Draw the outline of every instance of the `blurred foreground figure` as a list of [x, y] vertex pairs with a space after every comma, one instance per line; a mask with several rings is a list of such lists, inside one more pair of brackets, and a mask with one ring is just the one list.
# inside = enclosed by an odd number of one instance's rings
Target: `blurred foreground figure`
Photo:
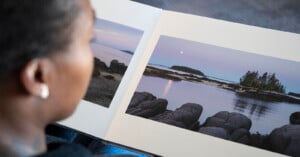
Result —
[[91, 74], [93, 62], [89, 44], [93, 34], [93, 11], [88, 0], [0, 0], [0, 7], [0, 103], [0, 157], [21, 156], [32, 156], [42, 154], [45, 156], [60, 156], [59, 151], [67, 151], [64, 156], [84, 156], [88, 153], [76, 146], [63, 145], [47, 152], [44, 130], [47, 124], [63, 119], [71, 115], [75, 109], [79, 101], [85, 94]]

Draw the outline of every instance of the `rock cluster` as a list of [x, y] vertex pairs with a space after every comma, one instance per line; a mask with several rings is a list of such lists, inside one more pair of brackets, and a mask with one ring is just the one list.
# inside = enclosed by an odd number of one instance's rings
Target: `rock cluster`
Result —
[[300, 156], [300, 151], [299, 147], [300, 143], [300, 129], [299, 116], [300, 112], [291, 113], [291, 124], [283, 126], [279, 128], [275, 128], [269, 135], [251, 134], [249, 130], [250, 130], [252, 123], [250, 119], [242, 114], [233, 112], [221, 111], [212, 116], [207, 118], [201, 126], [199, 121], [203, 108], [200, 104], [190, 103], [183, 104], [182, 106], [173, 111], [167, 110], [168, 100], [157, 98], [152, 94], [145, 92], [136, 92], [131, 101], [126, 112], [129, 114], [135, 115], [168, 124], [198, 132], [244, 144], [261, 148], [276, 152], [293, 156]]
[[94, 65], [93, 76], [96, 77], [94, 76], [98, 76], [100, 75], [100, 71], [104, 71], [112, 73], [114, 73], [122, 75], [126, 72], [127, 68], [127, 66], [123, 63], [121, 63], [117, 60], [112, 60], [109, 67], [103, 62], [99, 59], [95, 57], [94, 60]]
[[290, 124], [300, 124], [300, 112], [295, 112], [290, 115], [290, 119], [288, 120], [290, 120]]
[[180, 108], [178, 108], [174, 111], [166, 111], [151, 118], [150, 119], [165, 123], [192, 130], [197, 130], [199, 127], [199, 123], [198, 119], [199, 119], [203, 109], [200, 105], [192, 103], [185, 103], [187, 104], [183, 104]]
[[126, 112], [127, 113], [138, 116], [147, 118], [161, 122], [177, 126], [183, 128], [195, 130], [195, 129], [199, 128], [199, 124], [198, 120], [202, 112], [202, 106], [198, 105], [199, 104], [188, 103], [183, 105], [179, 108], [174, 111], [167, 110], [167, 104], [168, 104], [167, 100], [163, 99], [157, 99], [156, 97], [149, 93], [143, 92], [136, 92], [133, 97], [130, 103]]
[[286, 125], [279, 128], [273, 130], [269, 136], [269, 140], [268, 141], [270, 150], [273, 151], [289, 155], [294, 156], [300, 156], [300, 149], [299, 151], [300, 145], [300, 125]]
[[221, 111], [214, 115], [214, 116], [207, 118], [205, 122], [201, 128], [200, 128], [199, 132], [202, 133], [208, 134], [214, 136], [225, 139], [230, 140], [241, 143], [248, 144], [250, 143], [250, 133], [249, 131], [251, 127], [252, 123], [250, 119], [243, 115], [242, 114], [233, 112], [234, 113], [230, 113], [226, 111]]
[[127, 66], [123, 63], [121, 63], [117, 60], [112, 60], [109, 68], [112, 73], [116, 73], [122, 75], [126, 72]]

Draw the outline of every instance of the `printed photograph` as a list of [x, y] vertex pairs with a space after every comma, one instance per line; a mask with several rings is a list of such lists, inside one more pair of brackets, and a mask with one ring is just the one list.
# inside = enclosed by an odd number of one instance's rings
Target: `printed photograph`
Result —
[[145, 70], [136, 90], [127, 109], [126, 113], [201, 133], [255, 147], [271, 151], [294, 156], [299, 156], [300, 130], [300, 62], [291, 61], [222, 47], [166, 36], [161, 36]]
[[93, 40], [91, 43], [91, 48], [94, 55], [94, 67], [92, 77], [89, 85], [88, 90], [84, 98], [86, 100], [100, 105], [105, 107], [109, 107], [114, 96], [132, 58], [141, 38], [143, 34], [143, 31], [101, 19], [96, 19], [95, 24], [95, 35]]

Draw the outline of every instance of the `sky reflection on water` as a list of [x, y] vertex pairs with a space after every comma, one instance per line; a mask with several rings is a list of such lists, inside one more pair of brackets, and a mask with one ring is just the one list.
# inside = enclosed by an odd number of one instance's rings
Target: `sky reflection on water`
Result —
[[236, 95], [235, 92], [231, 91], [211, 85], [201, 83], [197, 83], [185, 81], [173, 81], [160, 78], [147, 76], [143, 76], [138, 87], [136, 91], [144, 91], [149, 92], [159, 98], [164, 98], [168, 100], [168, 109], [174, 110], [182, 105], [182, 104], [190, 102], [199, 104], [203, 106], [203, 112], [199, 120], [202, 125], [208, 116], [209, 117], [215, 114], [220, 111], [238, 112], [246, 116], [252, 120], [252, 126], [250, 131], [254, 133], [258, 132], [262, 134], [268, 134], [275, 128], [277, 128], [289, 123], [289, 118], [290, 114], [296, 111], [300, 111], [300, 105], [282, 102], [268, 102], [240, 96]]

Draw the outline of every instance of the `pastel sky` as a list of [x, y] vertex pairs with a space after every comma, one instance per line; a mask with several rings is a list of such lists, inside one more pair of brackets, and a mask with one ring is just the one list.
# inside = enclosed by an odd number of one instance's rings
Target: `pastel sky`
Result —
[[129, 51], [134, 52], [143, 34], [143, 31], [129, 27], [119, 24], [111, 22], [101, 19], [96, 19], [95, 26], [95, 42], [101, 44], [105, 46], [119, 50], [125, 50]]
[[161, 36], [149, 62], [151, 64], [156, 64], [171, 67], [169, 66], [176, 65], [187, 66], [202, 71], [205, 75], [236, 82], [238, 82], [241, 76], [243, 76], [248, 70], [253, 71], [258, 71], [261, 75], [265, 72], [271, 73], [275, 73], [277, 77], [286, 88], [286, 92], [295, 92], [300, 93], [300, 75], [299, 71], [300, 67], [300, 62], [290, 61], [277, 58], [259, 55], [226, 48], [195, 42], [171, 37], [165, 36]]

